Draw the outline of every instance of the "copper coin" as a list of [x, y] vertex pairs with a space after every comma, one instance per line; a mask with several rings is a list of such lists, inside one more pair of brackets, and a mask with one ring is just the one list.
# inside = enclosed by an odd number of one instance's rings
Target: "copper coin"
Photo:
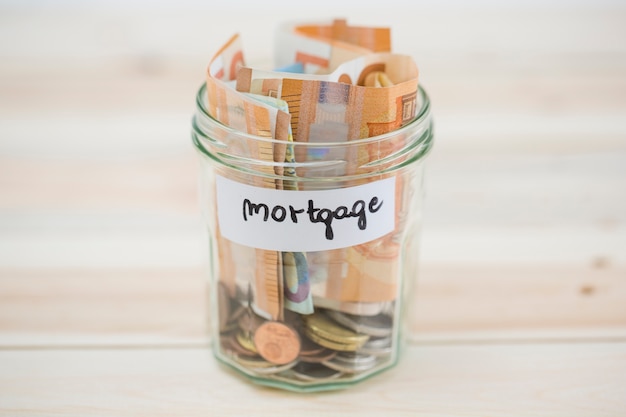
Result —
[[300, 340], [297, 332], [288, 326], [282, 323], [274, 321], [270, 321], [262, 324], [256, 331], [254, 335], [254, 343], [259, 354], [268, 361], [275, 364], [286, 364], [293, 361], [297, 358], [300, 351]]

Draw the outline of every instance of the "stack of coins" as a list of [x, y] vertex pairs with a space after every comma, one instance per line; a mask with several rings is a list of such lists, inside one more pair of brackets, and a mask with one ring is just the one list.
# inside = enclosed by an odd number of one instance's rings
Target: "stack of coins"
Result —
[[385, 312], [372, 316], [361, 316], [317, 307], [313, 314], [303, 315], [287, 311], [281, 321], [266, 319], [255, 313], [248, 300], [234, 300], [220, 284], [218, 288], [218, 308], [220, 332], [220, 353], [238, 368], [249, 374], [280, 380], [299, 381], [304, 385], [353, 378], [375, 371], [382, 366], [387, 365], [392, 358], [393, 349], [392, 338], [394, 322], [392, 315]]

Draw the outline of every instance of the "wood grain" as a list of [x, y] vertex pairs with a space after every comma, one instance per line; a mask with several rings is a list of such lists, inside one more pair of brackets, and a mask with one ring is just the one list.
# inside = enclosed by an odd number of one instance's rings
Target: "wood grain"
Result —
[[345, 391], [315, 394], [292, 394], [243, 383], [239, 376], [219, 366], [206, 349], [121, 349], [0, 350], [0, 414], [8, 416], [56, 415], [71, 416], [97, 415], [136, 416], [204, 416], [208, 415], [231, 416], [252, 415], [265, 416], [318, 415], [367, 416], [393, 415], [398, 416], [548, 416], [619, 416], [626, 410], [626, 368], [624, 343], [575, 343], [571, 344], [481, 345], [450, 345], [414, 346], [407, 350], [400, 366]]
[[[40, 346], [97, 345], [106, 346], [207, 344], [206, 276], [202, 268], [143, 268], [120, 269], [99, 267], [78, 269], [0, 269], [0, 287], [5, 288], [0, 297], [0, 346]], [[413, 340], [443, 341], [528, 340], [580, 340], [611, 339], [626, 340], [626, 312], [623, 307], [626, 296], [625, 269], [621, 267], [600, 264], [575, 267], [564, 265], [478, 265], [458, 264], [453, 265], [427, 264], [423, 266], [417, 288], [411, 323]]]

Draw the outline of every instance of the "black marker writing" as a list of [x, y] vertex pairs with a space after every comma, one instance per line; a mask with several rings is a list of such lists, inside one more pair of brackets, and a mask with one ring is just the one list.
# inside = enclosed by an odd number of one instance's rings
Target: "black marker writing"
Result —
[[[357, 225], [360, 230], [366, 230], [367, 226], [367, 212], [371, 213], [375, 213], [379, 211], [383, 204], [383, 200], [379, 200], [376, 196], [371, 198], [368, 204], [363, 200], [356, 200], [349, 209], [348, 206], [340, 206], [334, 209], [316, 207], [313, 200], [309, 198], [306, 212], [308, 219], [311, 223], [323, 223], [325, 226], [325, 236], [327, 240], [334, 240], [334, 232], [332, 226], [334, 220], [340, 220], [348, 218], [357, 218]], [[299, 218], [298, 215], [305, 212], [304, 208], [297, 209], [291, 205], [287, 207], [280, 205], [276, 205], [270, 209], [269, 205], [262, 203], [253, 203], [248, 199], [243, 199], [243, 218], [246, 222], [255, 215], [262, 215], [264, 223], [270, 218], [276, 222], [281, 223], [286, 220], [288, 212], [290, 218], [293, 223], [298, 223]]]

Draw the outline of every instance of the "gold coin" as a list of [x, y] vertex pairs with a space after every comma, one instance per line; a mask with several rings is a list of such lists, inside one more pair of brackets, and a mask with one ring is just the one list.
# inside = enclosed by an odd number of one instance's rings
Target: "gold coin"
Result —
[[220, 337], [220, 347], [223, 353], [228, 354], [232, 354], [250, 356], [258, 356], [258, 354], [254, 352], [248, 350], [242, 347], [240, 343], [236, 339], [236, 335], [228, 335]]
[[274, 364], [286, 364], [293, 361], [297, 358], [300, 351], [300, 340], [297, 332], [288, 326], [282, 323], [274, 321], [270, 321], [261, 325], [256, 331], [254, 335], [254, 343], [259, 354], [266, 360]]
[[249, 333], [242, 331], [241, 331], [237, 333], [236, 338], [237, 342], [245, 349], [251, 352], [258, 353], [257, 348], [256, 348], [254, 343], [249, 334]]
[[[311, 333], [315, 334], [324, 339], [344, 345], [361, 345], [369, 339], [368, 335], [357, 333], [331, 320], [324, 313], [314, 313], [316, 314], [305, 316], [303, 318], [307, 328]], [[314, 338], [312, 340], [319, 344]]]
[[316, 334], [309, 329], [307, 327], [304, 331], [307, 336], [316, 343], [327, 348], [332, 349], [338, 351], [356, 351], [361, 347], [363, 343], [355, 344], [347, 344], [334, 341], [323, 338]]

